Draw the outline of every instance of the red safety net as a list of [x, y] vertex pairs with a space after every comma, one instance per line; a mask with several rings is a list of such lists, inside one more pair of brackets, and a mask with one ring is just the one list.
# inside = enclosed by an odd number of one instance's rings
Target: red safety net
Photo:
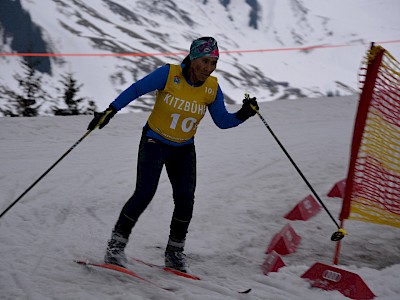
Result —
[[340, 219], [354, 219], [363, 221], [400, 227], [400, 64], [383, 48], [379, 46], [372, 46], [367, 55], [360, 72], [360, 82], [362, 89], [354, 130], [348, 176], [346, 183], [346, 187]]

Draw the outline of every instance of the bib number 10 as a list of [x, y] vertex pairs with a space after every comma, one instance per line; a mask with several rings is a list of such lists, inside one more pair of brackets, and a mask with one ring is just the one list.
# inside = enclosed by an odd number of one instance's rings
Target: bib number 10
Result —
[[[197, 121], [196, 119], [192, 117], [188, 117], [188, 118], [183, 119], [181, 123], [181, 130], [184, 132], [188, 132], [192, 130], [195, 125]], [[181, 117], [181, 115], [179, 114], [172, 114], [171, 117], [172, 117], [172, 121], [170, 125], [170, 128], [175, 130]]]

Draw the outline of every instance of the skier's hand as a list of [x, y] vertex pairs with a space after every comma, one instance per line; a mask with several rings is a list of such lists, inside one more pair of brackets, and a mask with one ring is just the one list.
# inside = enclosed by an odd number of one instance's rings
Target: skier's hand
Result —
[[98, 127], [101, 130], [104, 126], [108, 124], [111, 118], [117, 113], [117, 109], [110, 105], [105, 111], [101, 112], [94, 112], [94, 117], [92, 120], [89, 124], [87, 130], [93, 130]]
[[259, 107], [255, 97], [251, 98], [250, 97], [246, 97], [243, 101], [243, 103], [242, 107], [238, 112], [237, 110], [236, 116], [238, 119], [244, 121], [253, 116], [254, 116], [259, 109]]

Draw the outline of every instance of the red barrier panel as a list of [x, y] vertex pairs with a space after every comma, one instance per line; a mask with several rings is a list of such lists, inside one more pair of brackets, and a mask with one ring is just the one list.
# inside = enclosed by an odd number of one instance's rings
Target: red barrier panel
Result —
[[316, 263], [307, 271], [300, 278], [305, 278], [310, 280], [312, 286], [326, 290], [337, 290], [347, 297], [353, 299], [374, 299], [375, 295], [373, 293], [360, 277], [360, 276], [354, 273], [320, 263]]
[[345, 192], [346, 183], [346, 179], [344, 179], [342, 180], [337, 182], [332, 188], [327, 195], [329, 197], [333, 197], [344, 198]]
[[283, 217], [290, 220], [301, 220], [305, 221], [309, 219], [318, 213], [321, 209], [321, 207], [312, 195], [309, 195], [301, 201], [288, 213]]
[[288, 223], [279, 233], [275, 234], [275, 235], [271, 241], [269, 246], [267, 249], [266, 253], [268, 254], [274, 251], [282, 255], [286, 255], [295, 252], [299, 243], [301, 239], [301, 237], [297, 235], [293, 228]]
[[263, 272], [264, 275], [268, 275], [268, 273], [272, 272], [276, 272], [281, 268], [287, 265], [282, 261], [282, 259], [278, 253], [274, 251], [273, 251], [269, 254], [268, 254], [264, 262], [261, 266], [261, 268]]

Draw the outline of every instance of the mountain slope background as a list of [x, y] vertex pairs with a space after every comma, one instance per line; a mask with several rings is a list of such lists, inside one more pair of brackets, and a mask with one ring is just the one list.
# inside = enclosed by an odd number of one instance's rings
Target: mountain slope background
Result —
[[[222, 52], [216, 73], [228, 104], [240, 103], [244, 92], [249, 92], [262, 101], [331, 95], [350, 95], [358, 92], [357, 74], [360, 63], [371, 41], [380, 42], [396, 57], [400, 57], [400, 24], [397, 13], [400, 9], [400, 2], [395, 0], [378, 1], [354, 0], [350, 1], [286, 0], [251, 1], [247, 0], [220, 0], [186, 1], [168, 0], [160, 1], [122, 0], [118, 1], [106, 0], [2, 0], [0, 4], [0, 53], [31, 52], [65, 54], [86, 54], [82, 56], [39, 57], [42, 63], [38, 68], [44, 74], [46, 89], [56, 97], [61, 74], [72, 72], [79, 82], [83, 83], [82, 94], [91, 98], [102, 109], [130, 84], [165, 63], [179, 63], [185, 56], [192, 40], [201, 36], [211, 35], [217, 39]], [[18, 87], [12, 75], [21, 71], [20, 57], [1, 56], [0, 61], [0, 82], [14, 88]], [[132, 103], [126, 111], [151, 109], [153, 96], [148, 95]], [[127, 53], [144, 55], [140, 56], [116, 56]], [[0, 98], [0, 104], [8, 100]], [[42, 113], [46, 112], [45, 105]]]

